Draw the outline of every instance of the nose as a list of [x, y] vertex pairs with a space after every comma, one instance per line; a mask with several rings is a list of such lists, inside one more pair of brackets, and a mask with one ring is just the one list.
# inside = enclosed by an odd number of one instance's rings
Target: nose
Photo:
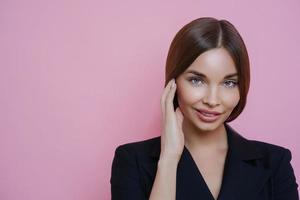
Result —
[[208, 88], [203, 98], [203, 103], [209, 106], [210, 107], [215, 107], [219, 105], [220, 103], [218, 92], [218, 88], [216, 87], [212, 87]]

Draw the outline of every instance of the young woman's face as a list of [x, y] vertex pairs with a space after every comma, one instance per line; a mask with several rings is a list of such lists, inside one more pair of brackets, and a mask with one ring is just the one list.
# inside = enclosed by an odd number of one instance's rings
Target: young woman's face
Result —
[[[212, 131], [220, 127], [229, 116], [238, 103], [240, 98], [238, 86], [238, 77], [234, 62], [225, 48], [216, 48], [205, 52], [198, 56], [194, 62], [179, 76], [176, 78], [178, 103], [181, 110], [187, 121], [202, 131]], [[208, 112], [216, 112], [214, 113], [206, 113]]]

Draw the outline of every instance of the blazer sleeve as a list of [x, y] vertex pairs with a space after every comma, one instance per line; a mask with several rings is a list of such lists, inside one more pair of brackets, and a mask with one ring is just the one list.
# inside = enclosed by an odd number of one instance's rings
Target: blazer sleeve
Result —
[[111, 196], [112, 200], [147, 200], [141, 186], [140, 182], [138, 166], [136, 160], [134, 152], [129, 150], [129, 148], [126, 148], [126, 145], [122, 145], [116, 148], [115, 153], [112, 164], [111, 177], [110, 181], [111, 185]]
[[299, 200], [298, 187], [294, 173], [294, 171], [290, 162], [292, 158], [291, 152], [289, 149], [285, 149], [283, 155], [276, 172], [275, 174], [274, 181], [274, 200]]

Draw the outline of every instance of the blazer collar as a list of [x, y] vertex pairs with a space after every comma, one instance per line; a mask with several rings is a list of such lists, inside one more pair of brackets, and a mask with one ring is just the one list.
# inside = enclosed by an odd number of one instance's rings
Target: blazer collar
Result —
[[264, 157], [263, 152], [260, 151], [255, 144], [251, 142], [247, 139], [245, 138], [237, 132], [230, 126], [226, 123], [225, 122], [225, 127], [226, 129], [228, 142], [229, 150], [231, 153], [236, 155], [240, 160], [245, 160], [243, 161], [257, 159]]

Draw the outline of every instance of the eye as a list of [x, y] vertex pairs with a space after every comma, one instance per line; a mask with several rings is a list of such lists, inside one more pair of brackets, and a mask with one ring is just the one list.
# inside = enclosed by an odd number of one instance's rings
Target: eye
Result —
[[229, 88], [233, 88], [237, 86], [237, 84], [238, 84], [236, 80], [226, 80], [224, 83], [225, 87]]
[[204, 83], [204, 81], [200, 78], [194, 77], [192, 77], [188, 79], [189, 81], [190, 82], [194, 85], [203, 85]]

